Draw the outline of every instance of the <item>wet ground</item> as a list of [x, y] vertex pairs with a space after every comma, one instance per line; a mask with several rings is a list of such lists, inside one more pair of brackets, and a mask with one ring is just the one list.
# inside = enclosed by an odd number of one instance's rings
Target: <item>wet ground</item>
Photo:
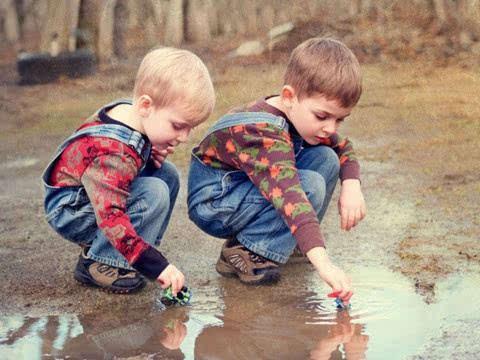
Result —
[[[14, 359], [24, 358], [67, 359], [121, 358], [138, 359], [324, 359], [433, 359], [446, 358], [477, 359], [480, 348], [479, 342], [462, 338], [474, 335], [478, 324], [479, 302], [473, 302], [468, 307], [465, 300], [477, 297], [480, 275], [452, 276], [438, 283], [438, 301], [429, 305], [414, 291], [411, 283], [404, 277], [382, 268], [357, 266], [349, 267], [356, 285], [356, 300], [349, 310], [338, 311], [332, 300], [325, 297], [326, 290], [309, 272], [310, 265], [297, 265], [279, 287], [263, 289], [242, 286], [232, 281], [219, 279], [197, 288], [190, 306], [167, 308], [153, 296], [150, 301], [133, 309], [120, 308], [88, 314], [69, 313], [36, 317], [18, 314], [1, 317], [0, 348], [1, 358]], [[452, 336], [457, 338], [454, 344], [450, 343]], [[297, 281], [303, 283], [299, 289]]]
[[[480, 350], [480, 309], [476, 299], [480, 294], [480, 220], [478, 216], [480, 199], [480, 101], [477, 95], [480, 89], [479, 69], [430, 68], [427, 63], [365, 65], [365, 94], [342, 132], [350, 135], [358, 151], [363, 171], [362, 183], [368, 207], [368, 217], [351, 233], [343, 233], [339, 228], [334, 199], [323, 225], [331, 258], [351, 274], [356, 290], [350, 311], [337, 312], [323, 285], [308, 264], [290, 264], [284, 267], [282, 281], [274, 287], [248, 287], [220, 277], [213, 268], [222, 242], [200, 233], [186, 216], [184, 185], [162, 248], [171, 261], [184, 271], [194, 295], [190, 307], [163, 309], [159, 303], [159, 289], [152, 283], [140, 294], [132, 296], [111, 295], [78, 286], [71, 276], [78, 252], [75, 247], [63, 241], [49, 229], [43, 218], [39, 176], [55, 146], [78, 123], [78, 119], [112, 98], [127, 95], [133, 79], [126, 71], [115, 74], [107, 69], [94, 79], [64, 80], [57, 84], [22, 88], [14, 85], [14, 75], [7, 76], [0, 92], [0, 214], [0, 271], [0, 358], [96, 358], [301, 359], [478, 359]], [[215, 75], [218, 98], [217, 115], [233, 104], [274, 92], [281, 78], [282, 66], [233, 67]], [[185, 178], [189, 146], [183, 146], [172, 156]], [[206, 125], [193, 134], [194, 140], [201, 137]]]

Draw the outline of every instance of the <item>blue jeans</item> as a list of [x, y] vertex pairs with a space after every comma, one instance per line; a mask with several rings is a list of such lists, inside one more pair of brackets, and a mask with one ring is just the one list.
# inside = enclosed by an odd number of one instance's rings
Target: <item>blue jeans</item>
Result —
[[[166, 160], [160, 169], [155, 168], [153, 163], [149, 162], [133, 182], [130, 188], [130, 195], [127, 201], [127, 213], [137, 233], [148, 243], [155, 246], [159, 244], [166, 229], [175, 203], [179, 188], [179, 176], [175, 166]], [[61, 195], [59, 194], [46, 204], [47, 221], [63, 237], [80, 245], [91, 246], [87, 256], [96, 261], [121, 268], [132, 269], [126, 260], [107, 239], [97, 224], [93, 208], [83, 187], [68, 187], [61, 189]]]
[[[200, 229], [213, 236], [221, 238], [227, 238], [235, 236], [239, 242], [252, 251], [269, 259], [281, 263], [286, 262], [296, 246], [296, 242], [284, 220], [270, 202], [265, 199], [243, 171], [230, 171], [215, 169], [203, 164], [200, 160], [193, 155], [190, 167], [188, 186], [188, 203], [189, 217]], [[340, 168], [338, 156], [332, 149], [326, 146], [316, 146], [299, 149], [296, 154], [296, 163], [302, 187], [321, 221], [326, 211], [337, 182]]]

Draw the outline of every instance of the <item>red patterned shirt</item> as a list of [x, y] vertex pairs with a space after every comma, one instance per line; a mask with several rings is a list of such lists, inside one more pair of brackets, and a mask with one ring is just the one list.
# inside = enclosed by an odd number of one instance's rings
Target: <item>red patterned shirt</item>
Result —
[[[153, 280], [168, 266], [168, 262], [162, 254], [138, 235], [127, 213], [126, 205], [130, 186], [144, 162], [134, 149], [120, 141], [105, 137], [86, 136], [77, 139], [67, 146], [56, 162], [50, 176], [49, 184], [55, 186], [84, 186], [95, 213], [97, 224], [111, 243], [126, 259], [130, 265], [147, 277]], [[116, 122], [107, 116], [104, 111], [92, 116], [78, 130], [91, 126], [101, 125], [103, 121]]]

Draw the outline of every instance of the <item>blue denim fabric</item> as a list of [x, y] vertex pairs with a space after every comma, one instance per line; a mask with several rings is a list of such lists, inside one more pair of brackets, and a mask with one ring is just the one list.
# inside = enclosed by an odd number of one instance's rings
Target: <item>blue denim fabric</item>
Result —
[[[133, 182], [130, 188], [130, 195], [127, 201], [127, 213], [136, 231], [145, 241], [154, 246], [158, 246], [166, 229], [175, 203], [179, 188], [179, 176], [175, 167], [171, 162], [165, 161], [160, 169], [152, 170], [153, 164], [149, 164], [139, 175]], [[132, 269], [126, 260], [111, 244], [100, 229], [95, 224], [96, 230], [93, 236], [87, 239], [91, 245], [88, 255], [93, 260], [114, 266], [123, 268]]]
[[[148, 159], [150, 152], [150, 143], [146, 144], [140, 133], [118, 125], [106, 124], [88, 128], [75, 133], [60, 146], [55, 156], [46, 169], [42, 177], [45, 190], [45, 199], [44, 203], [47, 221], [55, 231], [65, 238], [77, 244], [91, 246], [88, 256], [94, 260], [114, 266], [131, 269], [127, 261], [111, 244], [98, 227], [93, 208], [86, 192], [82, 186], [66, 187], [49, 186], [48, 181], [55, 162], [66, 147], [73, 141], [81, 136], [98, 136], [114, 138], [132, 146], [144, 160]], [[127, 200], [127, 213], [137, 233], [147, 242], [154, 246], [159, 244], [168, 224], [176, 199], [179, 188], [179, 176], [175, 166], [166, 160], [160, 169], [156, 169], [152, 162], [146, 162], [138, 175], [132, 183], [130, 189], [130, 195]]]
[[[276, 262], [285, 263], [295, 248], [296, 242], [284, 220], [270, 202], [265, 199], [244, 172], [215, 169], [204, 164], [194, 155], [192, 155], [188, 183], [188, 206], [190, 219], [205, 232], [215, 237], [224, 238], [236, 236], [237, 240], [252, 251]], [[302, 147], [303, 139], [294, 136], [293, 140], [296, 163], [302, 187], [321, 221], [326, 211], [337, 182], [340, 168], [338, 156], [332, 149], [326, 146]], [[262, 114], [262, 122], [268, 122], [286, 128], [288, 124], [279, 122], [279, 118], [268, 114]], [[230, 116], [228, 126], [250, 123], [250, 119], [245, 119], [239, 114], [235, 114], [235, 123]], [[227, 122], [222, 118], [208, 133], [222, 128]]]

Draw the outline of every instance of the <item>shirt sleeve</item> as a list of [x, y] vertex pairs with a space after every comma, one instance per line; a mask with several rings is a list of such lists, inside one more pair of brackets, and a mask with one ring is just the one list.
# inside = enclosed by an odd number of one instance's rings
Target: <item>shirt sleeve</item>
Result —
[[151, 280], [155, 280], [158, 276], [168, 265], [167, 259], [157, 250], [141, 238], [137, 233], [128, 215], [126, 205], [129, 194], [129, 188], [138, 171], [136, 163], [132, 157], [118, 154], [106, 154], [94, 158], [85, 170], [82, 176], [81, 181], [88, 195], [94, 209], [98, 226], [110, 242], [126, 259], [130, 265]]
[[256, 124], [240, 125], [217, 131], [209, 136], [200, 146], [198, 152], [202, 154], [202, 160], [212, 166], [218, 166], [217, 161], [244, 171], [266, 199], [274, 206], [289, 227], [298, 244], [301, 251], [305, 253], [314, 247], [324, 246], [324, 240], [316, 214], [301, 185], [296, 166], [292, 143], [288, 132], [269, 124]]
[[348, 179], [360, 179], [360, 166], [354, 151], [352, 143], [347, 137], [343, 137], [337, 133], [321, 141], [321, 144], [329, 146], [335, 151], [339, 158], [340, 164], [340, 172], [339, 176], [342, 181]]

